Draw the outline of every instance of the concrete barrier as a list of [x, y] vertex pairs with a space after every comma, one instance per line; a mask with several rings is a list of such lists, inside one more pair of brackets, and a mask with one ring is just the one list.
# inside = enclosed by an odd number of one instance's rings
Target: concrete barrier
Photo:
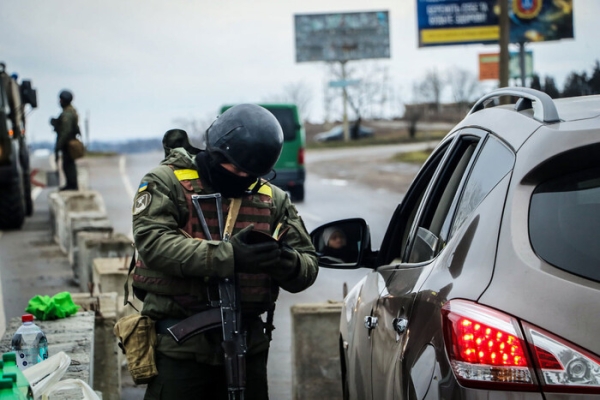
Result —
[[[50, 356], [63, 350], [71, 359], [71, 363], [62, 379], [81, 379], [93, 388], [94, 376], [94, 331], [95, 319], [94, 312], [79, 312], [69, 317], [50, 321], [34, 321], [46, 334], [48, 341], [48, 350]], [[7, 329], [0, 342], [0, 351], [3, 353], [11, 351], [11, 340], [14, 333], [21, 324], [20, 317], [10, 319]], [[83, 396], [80, 390], [59, 391], [49, 399], [74, 400], [82, 400]]]
[[132, 257], [127, 257], [123, 258], [97, 258], [93, 260], [93, 271], [94, 293], [118, 292], [118, 318], [135, 312], [141, 309], [142, 303], [138, 298], [133, 298], [133, 294], [130, 279], [128, 284], [129, 296], [129, 300], [135, 308], [128, 305], [124, 306], [124, 286], [127, 279], [129, 265]]
[[342, 399], [340, 363], [339, 356], [339, 322], [342, 304], [341, 302], [330, 302], [332, 303], [298, 304], [291, 307], [293, 344], [292, 367], [293, 400], [310, 400], [318, 398], [332, 400]]
[[99, 212], [94, 211], [90, 212], [72, 212], [67, 215], [68, 221], [67, 226], [68, 230], [66, 235], [69, 239], [69, 244], [67, 248], [68, 260], [73, 267], [76, 259], [77, 260], [79, 248], [77, 242], [77, 234], [82, 231], [93, 232], [102, 232], [109, 235], [113, 233], [114, 229], [106, 214]]
[[119, 233], [96, 232], [88, 231], [82, 231], [77, 233], [77, 245], [78, 249], [77, 256], [74, 266], [74, 275], [79, 279], [79, 286], [82, 291], [89, 291], [89, 285], [93, 284], [93, 260], [97, 258], [117, 258], [130, 257], [133, 253], [133, 245], [131, 240], [126, 235]]
[[94, 371], [93, 388], [102, 392], [103, 396], [103, 400], [117, 400], [121, 399], [121, 377], [122, 353], [118, 346], [117, 339], [113, 332], [114, 326], [117, 320], [117, 293], [113, 292], [109, 293], [103, 293], [96, 296], [90, 296], [89, 293], [82, 293], [72, 294], [73, 301], [80, 306], [86, 311], [91, 311], [95, 313], [94, 333]]
[[106, 216], [106, 211], [103, 199], [99, 193], [95, 191], [78, 191], [60, 191], [49, 193], [50, 214], [54, 239], [64, 253], [68, 254], [69, 247], [71, 243], [70, 232], [70, 221], [68, 217], [70, 213], [81, 212], [92, 212]]

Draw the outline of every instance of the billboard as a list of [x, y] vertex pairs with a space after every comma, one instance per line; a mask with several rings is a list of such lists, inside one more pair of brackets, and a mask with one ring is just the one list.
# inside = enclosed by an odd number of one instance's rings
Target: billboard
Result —
[[[479, 81], [488, 80], [499, 80], [499, 67], [500, 55], [497, 51], [496, 53], [489, 53], [479, 54]], [[520, 53], [511, 51], [509, 55], [509, 78], [514, 79], [521, 79], [520, 58]], [[525, 57], [525, 77], [530, 78], [533, 76], [533, 53], [531, 50], [527, 50], [524, 55]]]
[[557, 40], [574, 37], [573, 22], [573, 0], [512, 0], [512, 6], [509, 10], [510, 26], [510, 43], [517, 43], [547, 41]]
[[[499, 7], [498, 0], [416, 0], [419, 37], [419, 47], [476, 43], [491, 44], [497, 43], [499, 38]], [[573, 13], [572, 0], [509, 0], [510, 34], [510, 43], [556, 40], [573, 37]]]
[[389, 20], [388, 11], [377, 11], [375, 12], [333, 13], [321, 14], [298, 14], [294, 16], [295, 32], [296, 62], [325, 61], [341, 61], [380, 58], [390, 58]]

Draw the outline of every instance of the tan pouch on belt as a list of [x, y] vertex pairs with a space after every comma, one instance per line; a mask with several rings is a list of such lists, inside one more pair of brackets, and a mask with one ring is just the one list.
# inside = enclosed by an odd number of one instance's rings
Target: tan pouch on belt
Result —
[[118, 320], [114, 327], [114, 333], [119, 340], [119, 345], [126, 357], [129, 371], [133, 379], [136, 384], [144, 384], [149, 382], [154, 376], [158, 375], [154, 354], [157, 338], [155, 330], [154, 321], [149, 317], [136, 313], [124, 317]]

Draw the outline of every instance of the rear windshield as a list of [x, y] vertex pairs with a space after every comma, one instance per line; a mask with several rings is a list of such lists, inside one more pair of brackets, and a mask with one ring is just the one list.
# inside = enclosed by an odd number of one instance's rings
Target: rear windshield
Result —
[[600, 282], [600, 246], [598, 242], [598, 234], [600, 230], [600, 168], [594, 168], [572, 174], [543, 183], [535, 190], [530, 207], [529, 220], [530, 239], [535, 252], [543, 259], [557, 267], [574, 274]]
[[267, 108], [277, 119], [282, 127], [284, 135], [284, 141], [290, 141], [295, 140], [296, 136], [296, 131], [297, 125], [295, 121], [294, 114], [293, 110], [289, 108]]

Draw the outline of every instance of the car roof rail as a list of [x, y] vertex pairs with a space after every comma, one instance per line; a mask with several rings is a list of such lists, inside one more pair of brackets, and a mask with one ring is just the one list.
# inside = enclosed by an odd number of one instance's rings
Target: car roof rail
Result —
[[493, 91], [479, 99], [471, 109], [468, 114], [469, 115], [485, 108], [491, 101], [504, 96], [511, 96], [520, 98], [515, 105], [515, 110], [520, 111], [533, 108], [534, 112], [533, 118], [544, 123], [554, 123], [560, 121], [556, 107], [551, 97], [545, 93], [534, 89], [522, 87], [514, 87], [510, 88], [501, 88]]

